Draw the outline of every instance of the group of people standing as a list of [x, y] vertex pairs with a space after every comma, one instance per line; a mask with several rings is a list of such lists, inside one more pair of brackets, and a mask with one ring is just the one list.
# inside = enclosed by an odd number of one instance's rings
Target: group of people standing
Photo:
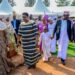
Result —
[[[72, 22], [69, 17], [69, 12], [64, 12], [63, 17], [59, 18], [56, 20], [54, 20], [46, 15], [45, 17], [44, 15], [43, 21], [45, 21], [41, 24], [40, 22], [39, 25], [40, 38], [40, 42], [39, 45], [43, 48], [41, 49], [43, 52], [43, 61], [48, 61], [50, 58], [52, 54], [56, 52], [56, 45], [58, 45], [58, 53], [57, 57], [60, 58], [61, 61], [64, 66], [66, 63], [67, 54], [69, 41], [72, 41], [70, 42], [74, 41], [75, 37], [75, 23], [72, 23]], [[42, 29], [42, 33], [41, 31]]]
[[[23, 49], [24, 62], [28, 67], [28, 69], [35, 68], [36, 68], [36, 63], [38, 63], [40, 58], [41, 58], [41, 54], [43, 53], [43, 60], [44, 62], [49, 60], [52, 54], [56, 52], [56, 44], [58, 44], [58, 53], [57, 57], [61, 59], [62, 64], [65, 65], [66, 63], [67, 53], [69, 41], [74, 41], [75, 43], [75, 22], [72, 23], [72, 22], [69, 17], [69, 13], [68, 12], [64, 12], [63, 17], [59, 19], [55, 20], [50, 17], [47, 15], [44, 16], [41, 20], [36, 23], [34, 20], [30, 20], [30, 18], [29, 14], [25, 12], [25, 13], [22, 14], [22, 20], [20, 20], [16, 19], [16, 15], [14, 12], [13, 19], [11, 22], [9, 17], [5, 19], [5, 21], [2, 20], [2, 18], [0, 18], [0, 75], [7, 75], [7, 72], [11, 71], [10, 70], [9, 64], [10, 60], [7, 57], [7, 47], [9, 47], [13, 41], [13, 44], [15, 44], [15, 46], [19, 46], [21, 45]], [[39, 45], [40, 53], [37, 49], [37, 46]], [[14, 37], [14, 41], [13, 39]]]

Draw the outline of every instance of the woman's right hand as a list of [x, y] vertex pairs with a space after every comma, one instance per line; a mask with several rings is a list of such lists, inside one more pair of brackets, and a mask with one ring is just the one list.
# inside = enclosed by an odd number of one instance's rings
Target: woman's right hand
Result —
[[18, 41], [17, 43], [17, 47], [21, 46], [21, 41]]

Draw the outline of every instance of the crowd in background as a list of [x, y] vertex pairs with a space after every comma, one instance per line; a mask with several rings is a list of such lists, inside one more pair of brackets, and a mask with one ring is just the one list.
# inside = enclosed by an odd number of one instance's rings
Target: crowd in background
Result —
[[[16, 55], [15, 54], [17, 53], [15, 48], [21, 45], [22, 46], [24, 59], [24, 64], [26, 64], [28, 68], [28, 69], [35, 68], [36, 68], [36, 63], [38, 63], [40, 58], [41, 58], [41, 54], [43, 55], [42, 57], [44, 62], [48, 62], [52, 56], [56, 51], [56, 43], [58, 46], [58, 52], [57, 59], [58, 57], [61, 61], [63, 65], [66, 65], [67, 53], [69, 41], [73, 42], [74, 44], [75, 40], [75, 18], [70, 18], [69, 15], [70, 15], [69, 12], [65, 12], [64, 11], [63, 16], [55, 18], [49, 17], [51, 16], [45, 15], [40, 17], [34, 18], [27, 13], [26, 12], [22, 14], [22, 21], [21, 19], [17, 19], [16, 16], [17, 16], [15, 12], [13, 14], [13, 19], [11, 22], [10, 17], [8, 17], [4, 19], [0, 17], [0, 75], [7, 75], [8, 71], [9, 73], [11, 69], [9, 63], [12, 61], [7, 58], [11, 58], [13, 56], [12, 54]], [[38, 46], [39, 50], [38, 52], [37, 48]], [[10, 51], [11, 49], [11, 53]]]

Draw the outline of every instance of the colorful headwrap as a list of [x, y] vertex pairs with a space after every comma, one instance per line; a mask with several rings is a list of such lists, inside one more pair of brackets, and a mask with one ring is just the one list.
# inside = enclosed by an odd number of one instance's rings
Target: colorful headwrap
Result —
[[44, 19], [48, 20], [48, 15], [44, 15], [43, 19]]

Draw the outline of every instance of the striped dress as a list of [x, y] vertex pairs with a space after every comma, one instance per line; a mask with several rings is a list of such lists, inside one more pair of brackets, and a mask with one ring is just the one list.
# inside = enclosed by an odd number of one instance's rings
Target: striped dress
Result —
[[19, 29], [19, 33], [18, 34], [22, 36], [22, 45], [24, 56], [25, 64], [31, 66], [37, 63], [39, 60], [41, 56], [39, 52], [37, 51], [36, 44], [36, 36], [38, 32], [38, 29], [36, 25], [35, 26], [35, 22], [31, 21], [30, 21], [27, 23], [22, 22]]

